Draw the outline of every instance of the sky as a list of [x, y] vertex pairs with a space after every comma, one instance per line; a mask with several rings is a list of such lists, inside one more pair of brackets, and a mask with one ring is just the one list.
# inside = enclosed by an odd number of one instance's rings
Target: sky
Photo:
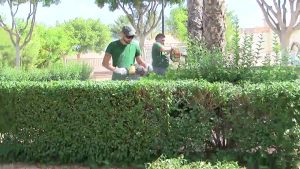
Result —
[[[37, 13], [37, 23], [41, 23], [50, 26], [54, 26], [57, 22], [61, 23], [77, 17], [81, 17], [86, 19], [90, 18], [95, 19], [100, 19], [102, 23], [107, 24], [112, 24], [120, 15], [124, 15], [121, 10], [117, 10], [113, 12], [109, 11], [108, 7], [100, 8], [95, 4], [95, 0], [63, 0], [57, 5], [53, 5], [49, 7], [39, 7]], [[255, 0], [225, 0], [226, 2], [227, 9], [234, 12], [238, 17], [242, 28], [248, 28], [262, 26], [263, 24], [263, 16], [261, 11]], [[0, 14], [7, 16], [7, 22], [9, 17], [9, 13], [8, 6], [4, 5], [0, 6]], [[22, 17], [26, 16], [28, 7], [19, 8], [18, 17]], [[165, 12], [166, 17], [168, 17], [171, 9], [169, 5]]]

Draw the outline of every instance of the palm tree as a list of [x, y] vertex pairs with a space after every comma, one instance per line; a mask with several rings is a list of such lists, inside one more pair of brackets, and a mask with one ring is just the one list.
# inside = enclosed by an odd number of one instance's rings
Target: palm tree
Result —
[[188, 31], [191, 37], [199, 41], [201, 41], [202, 37], [202, 32], [203, 28], [202, 24], [203, 8], [203, 0], [187, 0], [188, 14]]
[[206, 44], [209, 49], [213, 49], [217, 48], [222, 50], [223, 52], [225, 48], [225, 30], [226, 32], [225, 23], [225, 0], [208, 0], [210, 1], [205, 0], [203, 4], [203, 11], [204, 15], [203, 16], [203, 40]]
[[187, 0], [188, 12], [188, 30], [191, 37], [196, 39], [205, 43], [209, 49], [213, 49], [218, 48], [223, 51], [225, 47], [225, 0]]

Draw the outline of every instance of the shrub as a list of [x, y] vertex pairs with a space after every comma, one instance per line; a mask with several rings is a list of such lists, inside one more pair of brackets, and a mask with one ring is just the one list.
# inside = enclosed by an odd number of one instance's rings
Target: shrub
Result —
[[254, 39], [253, 35], [245, 35], [242, 39], [239, 32], [240, 28], [239, 29], [238, 21], [234, 19], [233, 26], [232, 24], [233, 30], [231, 37], [230, 45], [226, 47], [226, 51], [214, 50], [208, 50], [203, 42], [200, 42], [191, 37], [188, 41], [187, 46], [187, 56], [184, 64], [182, 64], [175, 70], [171, 68], [164, 77], [156, 76], [151, 76], [150, 79], [166, 79], [170, 80], [189, 79], [204, 79], [210, 82], [216, 82], [225, 81], [233, 83], [238, 83], [246, 81], [257, 83], [273, 81], [289, 81], [297, 79], [299, 75], [296, 67], [286, 66], [287, 58], [279, 56], [277, 39], [274, 39], [273, 48], [275, 56], [264, 56], [262, 53], [262, 47], [263, 39], [261, 34], [257, 43], [254, 43]]
[[181, 157], [171, 159], [167, 159], [163, 157], [162, 157], [151, 163], [147, 164], [147, 169], [238, 169], [240, 168], [237, 163], [233, 162], [218, 162], [218, 163], [214, 165], [210, 163], [204, 162], [189, 162]]
[[89, 79], [92, 69], [92, 68], [85, 64], [70, 64], [66, 65], [60, 64], [55, 64], [45, 69], [39, 69], [19, 70], [15, 69], [6, 67], [1, 69], [0, 76], [0, 80], [3, 81], [48, 81], [69, 80], [85, 80]]
[[271, 65], [255, 66], [255, 56], [245, 50], [243, 57], [239, 55], [240, 56], [233, 56], [239, 59], [234, 59], [226, 56], [219, 51], [210, 51], [200, 44], [192, 40], [189, 45], [188, 56], [185, 64], [182, 65], [176, 69], [169, 69], [165, 76], [152, 75], [147, 79], [164, 79], [169, 80], [192, 79], [204, 79], [210, 82], [218, 82], [225, 81], [230, 82], [235, 84], [241, 82], [248, 81], [254, 83], [258, 83], [274, 81], [292, 81], [297, 79], [299, 75], [297, 71], [297, 67], [275, 65]]

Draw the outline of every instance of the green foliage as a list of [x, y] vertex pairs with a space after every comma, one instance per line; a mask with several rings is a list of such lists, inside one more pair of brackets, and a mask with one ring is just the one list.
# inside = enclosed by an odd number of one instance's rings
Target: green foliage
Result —
[[[34, 43], [29, 44], [29, 49], [25, 50], [24, 54], [28, 55], [35, 59], [31, 61], [33, 66], [30, 67], [36, 67], [41, 68], [46, 67], [61, 60], [62, 58], [75, 52], [86, 52], [90, 50], [99, 52], [99, 51], [103, 50], [106, 45], [110, 41], [111, 37], [109, 29], [98, 21], [90, 19], [89, 20], [85, 20], [78, 18], [59, 26], [47, 28], [40, 26], [36, 29], [36, 36], [33, 37]], [[26, 54], [38, 49], [38, 53], [34, 53], [37, 55], [32, 55]], [[34, 45], [36, 42], [38, 46]]]
[[[96, 4], [101, 8], [106, 4], [108, 5], [110, 10], [112, 11], [116, 11], [114, 10], [121, 8], [121, 5], [120, 7], [117, 0], [96, 0]], [[131, 5], [135, 7], [143, 6], [144, 4], [147, 0], [125, 0], [127, 1], [122, 1], [122, 4], [127, 5]], [[178, 3], [182, 3], [184, 1], [182, 0], [165, 0], [165, 3], [174, 4]]]
[[[287, 81], [294, 80], [298, 78], [298, 74], [295, 67], [273, 66], [269, 65], [261, 66], [254, 66], [257, 60], [255, 52], [251, 51], [250, 43], [246, 41], [241, 45], [242, 47], [238, 49], [239, 53], [234, 54], [226, 58], [221, 52], [217, 51], [211, 51], [206, 48], [202, 45], [194, 41], [189, 41], [188, 48], [188, 56], [185, 64], [181, 65], [176, 69], [171, 69], [167, 72], [165, 76], [152, 75], [147, 79], [169, 79], [173, 80], [188, 79], [204, 79], [210, 82], [217, 82], [225, 81], [235, 83], [239, 83], [247, 81], [254, 83], [268, 82], [273, 81]], [[249, 36], [249, 39], [251, 40], [251, 36]]]
[[0, 69], [0, 81], [49, 81], [68, 80], [85, 80], [89, 79], [92, 70], [88, 65], [84, 64], [70, 64], [65, 66], [62, 64], [54, 64], [45, 69], [39, 69], [35, 68], [26, 70], [16, 69], [7, 67]]
[[[34, 67], [34, 63], [39, 54], [40, 44], [38, 36], [39, 36], [35, 30], [32, 34], [32, 38], [30, 42], [21, 50], [21, 54], [22, 56], [21, 63], [22, 67], [27, 68]], [[4, 55], [5, 59], [1, 60], [0, 61], [3, 66], [9, 66], [13, 67], [15, 64], [15, 60], [16, 54], [15, 48], [12, 43], [10, 37], [9, 39], [9, 34], [2, 29], [0, 27], [2, 33], [4, 33], [3, 38], [4, 41], [0, 42], [4, 44], [2, 45], [7, 47], [3, 49], [2, 49], [5, 54]], [[17, 29], [19, 29], [25, 25], [26, 24], [23, 20], [19, 19], [16, 20], [17, 24]], [[25, 35], [28, 34], [28, 29], [25, 30], [20, 32], [21, 37], [21, 41], [24, 41]], [[1, 49], [0, 47], [0, 51], [1, 53]]]
[[[15, 54], [14, 58], [16, 59], [15, 66], [20, 68], [21, 64], [21, 58], [22, 60], [21, 54], [23, 50], [28, 44], [31, 40], [32, 35], [35, 25], [36, 14], [38, 6], [38, 4], [42, 4], [44, 6], [49, 6], [52, 4], [57, 4], [61, 1], [59, 0], [34, 0], [36, 1], [23, 0], [19, 1], [15, 0], [8, 1], [10, 0], [1, 0], [0, 3], [1, 4], [7, 3], [10, 7], [11, 18], [10, 19], [12, 24], [4, 23], [6, 22], [5, 17], [0, 15], [0, 19], [3, 24], [0, 25], [5, 28], [6, 33], [10, 36], [11, 43], [12, 43], [15, 50]], [[26, 7], [27, 5], [28, 13], [26, 17], [20, 18], [16, 18], [18, 11], [19, 7], [23, 9], [27, 8]], [[27, 58], [26, 57], [25, 62], [25, 63], [31, 60]]]
[[237, 17], [235, 19], [234, 17], [233, 23], [233, 27], [234, 29], [232, 37], [232, 44], [231, 48], [227, 48], [228, 53], [232, 53], [233, 55], [233, 59], [234, 65], [238, 65], [240, 60], [240, 47], [241, 49], [240, 44], [240, 39], [241, 41], [239, 30], [240, 32], [239, 21]]
[[[40, 1], [43, 5], [44, 6], [50, 6], [52, 4], [57, 4], [61, 1], [59, 0], [38, 0], [39, 3]], [[29, 1], [30, 0], [23, 0], [21, 1], [17, 0], [13, 0], [14, 4], [13, 2], [14, 5], [19, 4], [23, 4]], [[0, 4], [2, 4], [6, 3], [7, 0], [0, 0]]]
[[13, 65], [15, 60], [14, 59], [15, 52], [14, 49], [13, 45], [12, 45], [8, 34], [1, 28], [0, 29], [0, 35], [1, 39], [0, 44], [0, 68], [3, 67], [10, 65]]
[[65, 29], [61, 26], [55, 26], [57, 27], [48, 28], [44, 29], [42, 28], [38, 30], [40, 44], [41, 46], [39, 49], [39, 54], [35, 63], [34, 64], [37, 68], [47, 67], [51, 64], [55, 63], [59, 61], [64, 57], [62, 56], [66, 56], [72, 53], [72, 51], [73, 39], [67, 34]]
[[[187, 42], [189, 38], [187, 29], [188, 13], [187, 8], [183, 6], [178, 6], [180, 7], [171, 10], [170, 14], [170, 18], [167, 19], [166, 23], [168, 27], [170, 32], [179, 39], [185, 42]], [[234, 40], [235, 36], [235, 32], [239, 32], [239, 30], [237, 31], [235, 30], [236, 28], [237, 16], [231, 11], [227, 11], [225, 17], [226, 30], [225, 34], [226, 42], [226, 49], [229, 50], [233, 47], [235, 42]]]
[[237, 21], [237, 17], [234, 13], [233, 11], [227, 11], [225, 17], [226, 30], [225, 33], [226, 47], [226, 51], [231, 50], [235, 42], [234, 39], [236, 35], [235, 36], [236, 29], [235, 31], [236, 26], [235, 28], [235, 22]]
[[[32, 40], [26, 46], [22, 51], [22, 58], [21, 62], [22, 64], [22, 68], [29, 69], [38, 67], [38, 68], [50, 66], [48, 65], [58, 62], [65, 55], [71, 54], [72, 44], [72, 40], [65, 32], [62, 27], [53, 27], [47, 28], [42, 25], [37, 25], [32, 35]], [[8, 34], [4, 36], [4, 41], [0, 43], [3, 43], [3, 46], [12, 46], [0, 49], [0, 53], [3, 53], [3, 59], [1, 60], [1, 64], [7, 66], [13, 67], [15, 58], [15, 52], [9, 39]]]
[[113, 38], [118, 39], [123, 26], [126, 25], [130, 25], [130, 22], [127, 16], [125, 16], [121, 15], [123, 16], [119, 16], [115, 22], [113, 22], [115, 23], [110, 25], [110, 29], [112, 33]]
[[176, 8], [171, 10], [170, 14], [170, 18], [166, 21], [166, 25], [168, 26], [169, 30], [174, 36], [183, 41], [186, 42], [188, 38], [187, 23], [188, 17], [188, 13], [186, 7], [182, 7]]
[[[239, 86], [228, 83], [209, 83], [205, 81], [155, 81], [113, 82], [109, 81], [100, 83], [94, 82], [61, 81], [57, 82], [8, 82], [0, 81], [0, 130], [2, 134], [0, 146], [0, 160], [5, 161], [31, 161], [65, 163], [79, 163], [92, 162], [96, 164], [119, 163], [124, 164], [138, 162], [142, 163], [155, 159], [163, 154], [170, 158], [183, 154], [186, 158], [197, 157], [200, 161], [209, 160], [213, 162], [220, 161], [238, 161], [242, 166], [256, 163], [281, 168], [277, 166], [294, 166], [296, 161], [299, 160], [300, 138], [299, 114], [300, 106], [300, 81], [259, 84], [251, 84], [245, 83]], [[169, 165], [176, 167], [184, 166], [191, 169], [204, 162], [185, 163], [183, 159], [173, 159], [171, 160], [159, 160], [151, 164], [149, 168]], [[223, 163], [219, 166], [230, 166], [237, 167], [234, 163]], [[221, 140], [226, 140], [224, 146], [217, 143]], [[212, 141], [213, 132], [217, 134]]]
[[182, 0], [166, 0], [162, 2], [164, 2], [164, 6], [163, 7], [161, 1], [138, 0], [128, 0], [124, 1], [110, 0], [96, 0], [96, 4], [101, 8], [105, 6], [103, 5], [108, 5], [111, 11], [115, 11], [117, 9], [121, 9], [126, 15], [126, 16], [130, 22], [131, 26], [133, 26], [136, 30], [136, 35], [139, 39], [141, 48], [143, 50], [145, 39], [153, 30], [157, 28], [161, 19], [161, 13], [163, 8], [170, 4], [181, 3], [184, 1]]
[[273, 34], [272, 45], [272, 49], [274, 53], [275, 63], [276, 64], [280, 64], [281, 47], [281, 46], [279, 42], [278, 37], [276, 34]]
[[[98, 21], [90, 20], [76, 19], [65, 25], [60, 25], [53, 27], [46, 27], [42, 25], [37, 25], [32, 35], [32, 40], [26, 46], [22, 51], [22, 68], [26, 69], [37, 68], [45, 68], [55, 63], [59, 62], [62, 58], [77, 52], [86, 52], [89, 50], [97, 51], [98, 52], [104, 49], [111, 38], [110, 32], [107, 26], [103, 25]], [[2, 66], [14, 66], [15, 54], [14, 48], [13, 48], [8, 35], [0, 28], [0, 35], [4, 34], [3, 35], [3, 41], [0, 42], [0, 61]], [[76, 28], [65, 28], [73, 24], [77, 24]], [[76, 49], [75, 46], [82, 46]]]
[[164, 157], [160, 157], [160, 158], [153, 162], [148, 164], [146, 168], [149, 169], [238, 169], [240, 168], [237, 163], [233, 162], [219, 162], [215, 165], [205, 162], [189, 162], [186, 160], [181, 156], [181, 157], [171, 159], [167, 159]]
[[[245, 35], [241, 41], [239, 30], [238, 18], [234, 18], [232, 27], [234, 28], [230, 46], [227, 47], [225, 54], [217, 50], [212, 51], [206, 48], [202, 43], [192, 39], [191, 37], [188, 41], [188, 50], [187, 48], [188, 55], [185, 60], [185, 63], [180, 65], [177, 69], [170, 69], [163, 78], [155, 75], [150, 76], [148, 79], [170, 79], [174, 80], [185, 79], [204, 79], [210, 82], [223, 81], [234, 83], [239, 83], [247, 81], [254, 83], [268, 82], [273, 81], [288, 81], [297, 79], [299, 75], [294, 67], [282, 66], [285, 64], [277, 64], [283, 62], [282, 59], [274, 64], [266, 56], [265, 61], [261, 53], [263, 40], [261, 35], [259, 41], [255, 44], [253, 39], [253, 35]], [[263, 66], [256, 66], [261, 65]]]
[[76, 18], [76, 19], [68, 21], [69, 22], [64, 23], [63, 28], [64, 31], [67, 30], [67, 34], [73, 39], [72, 41], [73, 49], [79, 53], [84, 53], [90, 51], [90, 50], [98, 52], [103, 50], [111, 40], [111, 33], [108, 26], [102, 24], [99, 20], [95, 20], [91, 19], [85, 20], [81, 18]]
[[[40, 25], [36, 25], [35, 28], [35, 29], [32, 34], [32, 38], [30, 42], [26, 45], [22, 51], [21, 56], [22, 54], [21, 65], [23, 69], [29, 69], [37, 67], [37, 63], [41, 56], [42, 58], [43, 56], [40, 51], [41, 51], [42, 47], [42, 42], [41, 35], [43, 30], [47, 30], [46, 29], [44, 26]], [[9, 65], [12, 67], [13, 67], [13, 65]]]

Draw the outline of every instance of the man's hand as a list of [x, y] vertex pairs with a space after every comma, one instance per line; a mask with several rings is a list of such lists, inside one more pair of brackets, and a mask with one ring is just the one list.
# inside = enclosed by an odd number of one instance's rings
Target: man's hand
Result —
[[146, 65], [145, 67], [144, 67], [140, 65], [136, 65], [136, 73], [141, 76], [145, 76], [152, 72], [153, 72], [153, 67], [151, 65], [147, 64]]
[[136, 64], [135, 66], [136, 70], [136, 73], [141, 76], [142, 76], [146, 73], [145, 68], [140, 65]]
[[120, 68], [116, 67], [116, 70], [115, 68], [114, 73], [122, 75], [128, 75], [128, 70], [125, 68]]

